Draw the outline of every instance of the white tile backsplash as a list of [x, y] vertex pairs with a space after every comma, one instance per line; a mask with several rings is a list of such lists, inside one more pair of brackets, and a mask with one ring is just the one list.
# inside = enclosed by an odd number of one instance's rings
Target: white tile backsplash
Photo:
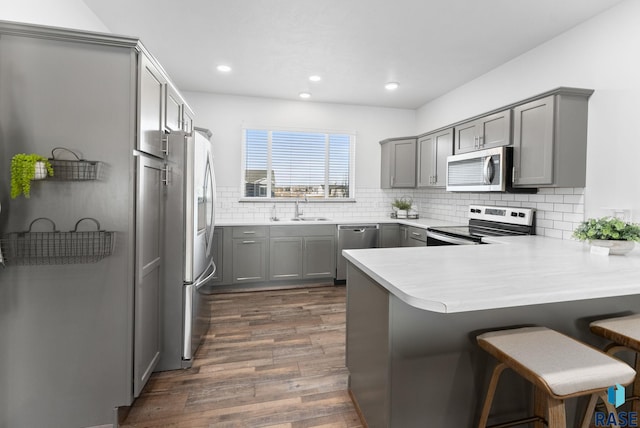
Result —
[[[306, 216], [325, 216], [330, 218], [351, 219], [369, 219], [390, 216], [392, 200], [403, 196], [413, 198], [414, 206], [422, 217], [461, 223], [467, 223], [467, 209], [469, 204], [492, 205], [532, 208], [536, 209], [537, 226], [536, 234], [561, 239], [571, 239], [571, 233], [584, 218], [584, 188], [551, 188], [539, 189], [538, 194], [479, 193], [461, 193], [447, 192], [443, 189], [407, 189], [391, 190], [375, 188], [356, 188], [356, 202], [319, 202], [301, 203], [300, 206]], [[273, 202], [240, 202], [240, 192], [238, 188], [220, 186], [217, 190], [216, 217], [217, 222], [242, 221], [267, 221], [271, 216]], [[294, 213], [294, 202], [277, 202], [276, 211], [278, 217], [284, 219], [292, 218]]]

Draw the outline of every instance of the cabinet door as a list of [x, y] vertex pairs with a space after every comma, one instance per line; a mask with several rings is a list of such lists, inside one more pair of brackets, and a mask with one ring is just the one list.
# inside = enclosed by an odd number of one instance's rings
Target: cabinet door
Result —
[[400, 246], [400, 229], [398, 224], [380, 224], [380, 248], [391, 248]]
[[478, 149], [478, 132], [476, 129], [477, 121], [472, 121], [456, 126], [455, 129], [455, 154], [459, 154], [473, 151]]
[[484, 149], [495, 147], [503, 146], [511, 144], [511, 110], [505, 110], [505, 111], [497, 113], [481, 118], [478, 122], [478, 126], [479, 148]]
[[165, 199], [162, 181], [163, 162], [139, 155], [137, 166], [136, 234], [136, 275], [134, 289], [135, 308], [134, 321], [134, 397], [138, 396], [158, 362], [160, 355], [160, 303], [162, 281], [164, 213]]
[[408, 188], [415, 187], [416, 183], [416, 139], [408, 139], [406, 140], [394, 141], [390, 143], [391, 145], [391, 187], [398, 188]]
[[271, 280], [277, 280], [300, 279], [302, 276], [302, 259], [303, 245], [302, 238], [298, 237], [279, 237], [277, 238], [271, 238], [269, 250], [270, 259], [269, 263], [270, 267], [269, 271]]
[[432, 174], [433, 178], [432, 187], [446, 187], [446, 181], [447, 157], [453, 154], [453, 129], [449, 128], [434, 135], [433, 141], [435, 154], [434, 169]]
[[400, 225], [399, 227], [400, 237], [400, 243], [399, 241], [400, 247], [406, 247], [411, 246], [411, 241], [409, 231], [409, 226], [404, 225]]
[[447, 156], [451, 155], [453, 151], [453, 129], [450, 128], [445, 130], [432, 134], [423, 137], [418, 140], [418, 152], [419, 168], [418, 187], [446, 187], [446, 172]]
[[554, 116], [554, 96], [550, 96], [514, 108], [514, 127], [513, 182], [514, 186], [526, 186], [548, 184], [553, 184]]
[[138, 149], [143, 152], [159, 157], [164, 157], [163, 147], [164, 127], [163, 121], [164, 113], [163, 107], [164, 105], [164, 88], [166, 81], [160, 72], [151, 62], [147, 57], [141, 55], [140, 73], [139, 116], [139, 130]]
[[190, 133], [194, 130], [193, 119], [194, 121], [194, 114], [186, 104], [183, 104], [182, 109], [182, 119], [183, 131]]
[[166, 90], [165, 99], [165, 126], [168, 131], [177, 131], [182, 130], [182, 101], [178, 93], [169, 85], [165, 85]]
[[430, 134], [419, 138], [417, 142], [417, 155], [418, 161], [417, 172], [417, 187], [426, 187], [431, 186], [433, 182], [434, 158], [435, 154], [434, 135]]
[[238, 283], [262, 281], [266, 280], [267, 266], [267, 252], [266, 241], [263, 237], [253, 239], [234, 239], [233, 245], [232, 260], [233, 282]]
[[320, 236], [316, 237], [304, 237], [303, 262], [303, 275], [306, 279], [327, 277], [325, 278], [331, 278], [335, 276], [336, 272], [335, 265], [336, 261], [335, 240], [333, 236]]

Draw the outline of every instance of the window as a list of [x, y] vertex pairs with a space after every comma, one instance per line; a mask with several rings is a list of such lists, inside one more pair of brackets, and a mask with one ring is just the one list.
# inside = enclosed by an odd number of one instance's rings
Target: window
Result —
[[353, 156], [355, 141], [355, 135], [351, 134], [255, 129], [244, 129], [243, 182], [243, 197], [248, 198], [283, 199], [307, 198], [328, 200], [353, 198]]

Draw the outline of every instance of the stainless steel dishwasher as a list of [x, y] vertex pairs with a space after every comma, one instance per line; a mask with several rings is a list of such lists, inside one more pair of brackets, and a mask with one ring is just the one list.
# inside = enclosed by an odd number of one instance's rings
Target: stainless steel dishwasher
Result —
[[379, 224], [358, 224], [354, 225], [337, 225], [338, 246], [335, 283], [343, 283], [346, 279], [346, 260], [342, 255], [342, 250], [347, 249], [351, 249], [374, 248], [378, 246]]

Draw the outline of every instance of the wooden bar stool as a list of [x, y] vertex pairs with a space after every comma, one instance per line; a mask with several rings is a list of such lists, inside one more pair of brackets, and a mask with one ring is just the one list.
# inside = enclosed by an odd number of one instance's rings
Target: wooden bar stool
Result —
[[[526, 327], [517, 329], [494, 331], [482, 334], [477, 337], [478, 345], [499, 361], [492, 374], [478, 427], [485, 428], [500, 375], [508, 367], [534, 385], [534, 416], [529, 418], [497, 425], [493, 427], [506, 427], [534, 421], [536, 428], [543, 427], [545, 422], [549, 428], [566, 428], [565, 399], [590, 395], [594, 404], [600, 397], [610, 412], [615, 413], [615, 408], [607, 402], [607, 389], [614, 384], [626, 385], [633, 381], [636, 372], [628, 365], [598, 350], [556, 331], [543, 327]], [[581, 427], [588, 428], [593, 414], [592, 410], [585, 415]]]
[[[604, 349], [609, 355], [613, 355], [619, 352], [631, 350], [635, 352], [635, 369], [637, 372], [640, 367], [640, 315], [633, 315], [613, 318], [595, 321], [590, 324], [590, 329], [593, 333], [605, 338], [613, 342]], [[633, 384], [632, 396], [626, 400], [633, 400], [632, 405], [632, 411], [640, 414], [640, 397], [637, 396], [640, 392], [640, 376], [637, 376]]]

